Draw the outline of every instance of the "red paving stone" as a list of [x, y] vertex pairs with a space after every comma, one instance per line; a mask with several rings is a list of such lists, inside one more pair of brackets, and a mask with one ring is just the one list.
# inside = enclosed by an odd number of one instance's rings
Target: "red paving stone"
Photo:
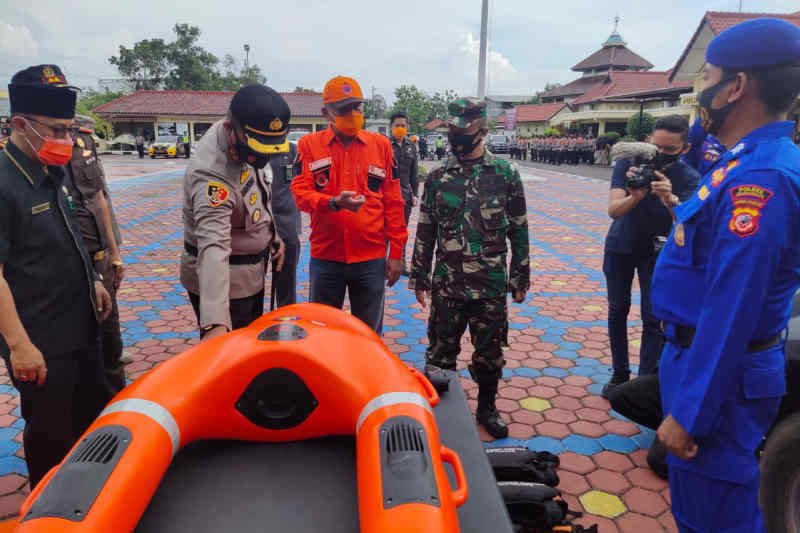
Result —
[[[510, 437], [524, 444], [537, 437], [563, 439], [577, 434], [590, 441], [611, 433], [625, 439], [638, 434], [640, 429], [631, 423], [611, 417], [609, 403], [596, 394], [609, 376], [610, 351], [605, 324], [607, 309], [601, 266], [604, 234], [607, 227], [605, 204], [608, 183], [587, 181], [543, 170], [540, 174], [559, 183], [556, 189], [546, 182], [527, 182], [526, 187], [534, 242], [543, 244], [533, 248], [532, 290], [525, 305], [510, 304], [509, 349], [505, 351], [508, 377], [501, 385], [497, 406], [509, 422]], [[131, 380], [197, 343], [195, 316], [177, 279], [177, 261], [181, 248], [178, 180], [171, 178], [160, 183], [156, 194], [150, 183], [131, 181], [117, 191], [113, 184], [120, 176], [140, 176], [139, 166], [125, 165], [108, 168], [118, 219], [127, 229], [123, 254], [133, 258], [118, 298], [126, 353], [133, 360], [126, 368]], [[587, 514], [576, 522], [586, 525], [598, 523], [600, 533], [676, 531], [668, 509], [669, 497], [666, 483], [647, 470], [645, 449], [625, 455], [607, 451], [586, 455], [583, 448], [568, 448], [560, 454], [561, 489], [572, 510], [585, 511], [577, 497], [589, 490], [601, 490], [617, 495], [629, 509], [614, 520]], [[420, 363], [426, 340], [423, 329], [429, 313], [420, 311], [403, 280], [387, 293], [384, 339], [393, 352], [408, 362]], [[23, 475], [11, 473], [0, 476], [0, 517], [14, 513], [27, 492]], [[0, 394], [0, 427], [7, 427], [17, 421], [19, 400], [17, 394]], [[462, 380], [471, 410], [476, 408], [477, 384], [466, 378]], [[519, 404], [531, 396], [548, 402], [542, 411], [528, 411]], [[469, 363], [473, 350], [465, 334], [459, 359], [460, 369]], [[306, 272], [298, 272], [300, 299], [308, 298], [308, 284]], [[629, 341], [639, 339], [641, 327], [631, 325]], [[164, 215], [146, 218], [166, 205], [176, 207]], [[160, 168], [173, 171], [181, 166], [146, 166], [148, 173]], [[5, 368], [0, 365], [0, 385], [9, 383]], [[638, 305], [632, 307], [630, 320], [640, 320]], [[638, 347], [631, 346], [631, 363], [637, 364]], [[493, 440], [479, 427], [479, 435], [486, 443]], [[559, 352], [561, 342], [575, 344], [564, 352]], [[19, 444], [22, 432], [16, 432], [10, 440]], [[410, 234], [412, 242], [416, 215], [412, 215]], [[156, 241], [162, 244], [156, 250], [148, 246]], [[22, 455], [20, 447], [8, 459]], [[551, 317], [558, 322], [542, 321], [541, 317]], [[578, 374], [589, 365], [590, 373]], [[162, 305], [167, 298], [172, 304]]]

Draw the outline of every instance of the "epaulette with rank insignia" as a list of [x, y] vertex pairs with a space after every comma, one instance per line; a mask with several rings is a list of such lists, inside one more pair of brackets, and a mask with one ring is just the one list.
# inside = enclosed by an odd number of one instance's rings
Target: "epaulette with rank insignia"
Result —
[[91, 135], [95, 132], [93, 130], [87, 127], [83, 126], [82, 126], [80, 127], [79, 128], [79, 133], [82, 133]]

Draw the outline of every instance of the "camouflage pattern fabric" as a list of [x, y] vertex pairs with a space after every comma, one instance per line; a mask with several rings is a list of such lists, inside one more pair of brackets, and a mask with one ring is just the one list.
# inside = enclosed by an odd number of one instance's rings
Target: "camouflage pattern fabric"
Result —
[[[524, 191], [519, 172], [509, 161], [497, 157], [487, 152], [481, 160], [471, 165], [463, 164], [451, 156], [446, 163], [429, 174], [422, 197], [409, 285], [410, 289], [429, 290], [444, 297], [466, 300], [504, 297], [508, 291], [527, 291], [530, 285], [529, 238]], [[510, 270], [507, 266], [508, 240], [511, 250]], [[435, 268], [430, 272], [434, 250], [436, 257]]]
[[457, 357], [461, 350], [460, 339], [469, 326], [471, 341], [475, 349], [470, 370], [476, 381], [483, 379], [495, 381], [501, 377], [504, 361], [501, 344], [503, 340], [504, 328], [507, 323], [507, 305], [505, 296], [498, 298], [465, 300], [444, 297], [434, 293], [432, 303], [428, 326], [429, 345], [426, 351], [426, 362], [442, 368], [455, 370]]

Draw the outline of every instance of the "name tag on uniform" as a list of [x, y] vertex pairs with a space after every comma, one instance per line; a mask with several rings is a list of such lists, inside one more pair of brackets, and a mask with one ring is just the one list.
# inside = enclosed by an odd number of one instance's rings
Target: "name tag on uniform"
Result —
[[381, 178], [385, 178], [386, 177], [386, 173], [385, 169], [374, 165], [369, 165], [368, 172], [370, 175]]
[[323, 159], [312, 162], [309, 167], [312, 172], [322, 169], [326, 167], [331, 166], [332, 162], [332, 157], [328, 157]]
[[32, 207], [31, 211], [33, 215], [39, 214], [46, 211], [50, 209], [50, 203], [48, 202], [44, 202], [46, 203], [39, 204]]

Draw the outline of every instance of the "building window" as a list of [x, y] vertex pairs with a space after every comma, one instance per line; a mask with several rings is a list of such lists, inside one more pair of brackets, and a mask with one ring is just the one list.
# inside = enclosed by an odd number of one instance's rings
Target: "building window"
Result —
[[193, 123], [193, 135], [195, 141], [199, 141], [202, 137], [212, 125], [211, 123]]
[[188, 123], [180, 122], [159, 122], [157, 136], [166, 136], [173, 135], [184, 136], [188, 135]]

